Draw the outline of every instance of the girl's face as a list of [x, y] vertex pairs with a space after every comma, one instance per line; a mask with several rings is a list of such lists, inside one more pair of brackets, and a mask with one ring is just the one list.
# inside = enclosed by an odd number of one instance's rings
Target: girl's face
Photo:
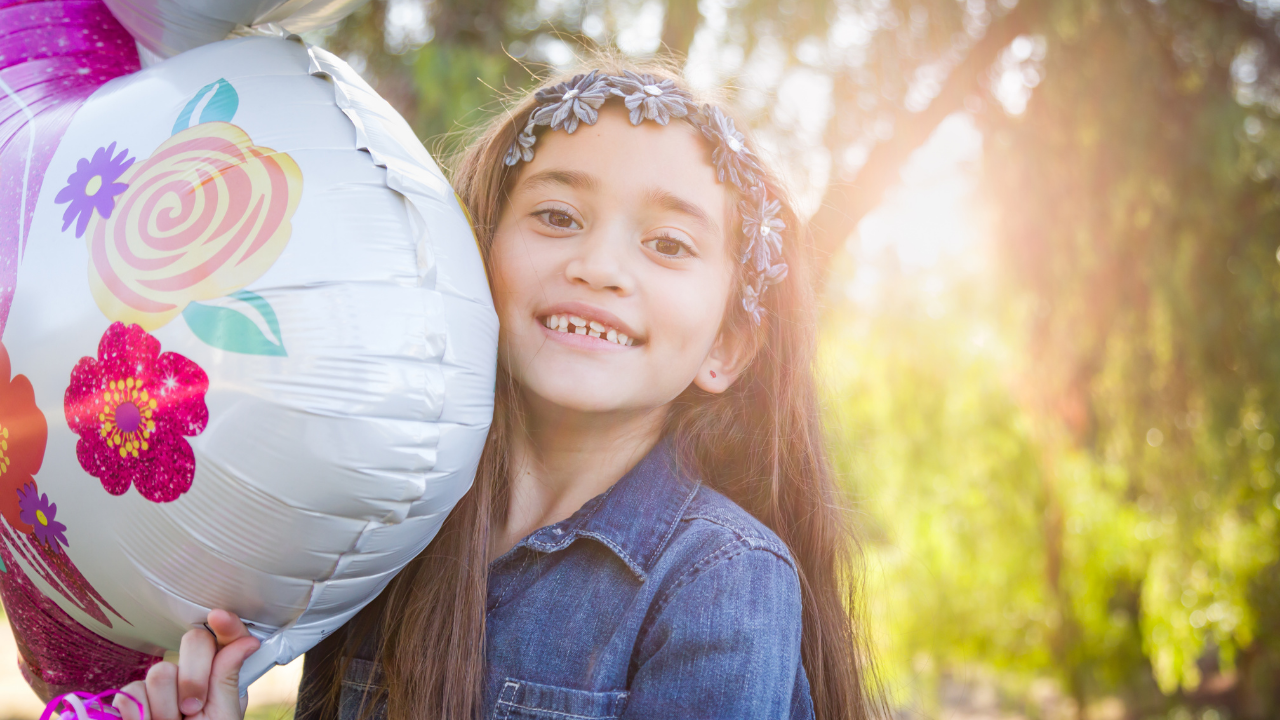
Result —
[[737, 372], [730, 342], [720, 342], [720, 328], [733, 286], [733, 267], [725, 224], [730, 196], [716, 178], [696, 129], [679, 119], [664, 127], [648, 121], [633, 127], [622, 108], [604, 107], [596, 125], [580, 125], [574, 134], [548, 130], [539, 139], [534, 160], [521, 166], [496, 231], [492, 251], [496, 305], [501, 324], [500, 357], [531, 399], [566, 409], [587, 412], [645, 411], [667, 405], [693, 382], [712, 393], [726, 390]]

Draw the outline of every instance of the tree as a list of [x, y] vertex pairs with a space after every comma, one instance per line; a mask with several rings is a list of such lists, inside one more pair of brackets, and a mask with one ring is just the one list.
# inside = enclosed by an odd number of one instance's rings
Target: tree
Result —
[[[1255, 604], [1274, 576], [1277, 502], [1273, 488], [1277, 375], [1275, 293], [1277, 287], [1275, 190], [1267, 131], [1268, 46], [1275, 46], [1274, 23], [1237, 6], [1208, 2], [1141, 3], [1058, 8], [1046, 28], [1050, 49], [1043, 66], [1045, 78], [1021, 119], [986, 116], [990, 196], [1002, 198], [1000, 240], [1009, 297], [1038, 310], [1023, 323], [1028, 365], [1035, 368], [1036, 384], [1027, 388], [1028, 404], [1069, 431], [1071, 442], [1127, 479], [1116, 491], [1146, 518], [1133, 529], [1146, 549], [1137, 589], [1143, 648], [1163, 689], [1205, 696], [1204, 677], [1218, 676], [1217, 693], [1241, 717], [1263, 717], [1276, 710], [1264, 697], [1280, 670], [1273, 649], [1276, 639], [1259, 637], [1259, 618], [1275, 608]], [[1248, 665], [1235, 671], [1237, 655]]]

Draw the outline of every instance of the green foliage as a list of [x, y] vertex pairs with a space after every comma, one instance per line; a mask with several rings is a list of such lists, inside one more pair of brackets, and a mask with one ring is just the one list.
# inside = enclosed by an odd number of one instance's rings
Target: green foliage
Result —
[[1141, 548], [1125, 585], [1090, 587], [1090, 565], [1073, 578], [1094, 601], [1072, 606], [1085, 631], [1063, 657], [1088, 657], [1095, 641], [1085, 615], [1135, 589], [1142, 648], [1163, 691], [1197, 690], [1205, 667], [1231, 673], [1237, 653], [1255, 648], [1260, 617], [1276, 608], [1255, 605], [1251, 587], [1277, 563], [1274, 437], [1280, 412], [1280, 317], [1276, 313], [1280, 268], [1276, 261], [1277, 217], [1266, 122], [1241, 103], [1241, 86], [1231, 70], [1258, 24], [1205, 3], [1171, 2], [1166, 6], [1064, 5], [1051, 27], [1042, 83], [1021, 118], [989, 114], [981, 118], [988, 143], [985, 192], [1000, 205], [1001, 291], [1008, 300], [1037, 309], [1019, 325], [1026, 362], [1038, 379], [1030, 402], [1044, 422], [1058, 424], [1088, 464], [1116, 474], [1108, 492], [1117, 510], [1130, 518], [1115, 529], [1111, 551]]
[[[823, 371], [829, 391], [828, 415], [836, 464], [857, 490], [870, 537], [872, 589], [887, 674], [897, 682], [936, 682], [938, 673], [978, 662], [1024, 680], [1057, 672], [1064, 658], [1072, 671], [1088, 673], [1093, 692], [1114, 692], [1142, 681], [1133, 671], [1143, 663], [1136, 594], [1149, 549], [1134, 539], [1134, 528], [1146, 519], [1123, 499], [1124, 469], [1106, 465], [1045, 435], [1043, 423], [1019, 407], [1013, 370], [1017, 360], [997, 330], [1002, 322], [998, 296], [978, 288], [979, 279], [948, 294], [954, 301], [929, 313], [913, 299], [927, 293], [904, 276], [888, 281], [901, 288], [877, 310], [841, 304], [829, 312], [824, 326]], [[1073, 642], [1066, 658], [1058, 647]]]
[[882, 316], [858, 317], [853, 309], [829, 314], [822, 351], [836, 468], [856, 481], [872, 539], [873, 599], [889, 617], [883, 644], [897, 670], [905, 669], [919, 652], [942, 664], [980, 658], [998, 665], [1040, 670], [1050, 667], [1046, 589], [1039, 573], [1024, 570], [1044, 566], [1044, 547], [1037, 541], [1044, 502], [1037, 479], [1039, 460], [1026, 417], [1015, 406], [995, 364], [969, 340], [975, 324], [950, 315], [934, 319], [918, 309], [898, 309]]
[[447, 157], [460, 148], [468, 130], [481, 125], [482, 121], [499, 108], [502, 96], [510, 91], [505, 82], [513, 64], [508, 57], [465, 45], [447, 45], [436, 43], [423, 46], [410, 56], [418, 96], [416, 130], [421, 138], [437, 138], [444, 145], [431, 148], [438, 156]]

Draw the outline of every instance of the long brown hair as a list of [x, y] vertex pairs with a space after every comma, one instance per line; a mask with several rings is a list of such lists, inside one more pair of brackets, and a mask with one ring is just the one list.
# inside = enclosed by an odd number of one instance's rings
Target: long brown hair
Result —
[[[789, 547], [798, 566], [803, 606], [802, 656], [818, 720], [863, 720], [887, 716], [862, 622], [861, 552], [826, 453], [813, 370], [816, 321], [810, 270], [811, 243], [778, 176], [766, 171], [763, 182], [783, 206], [785, 262], [791, 267], [789, 277], [763, 294], [768, 319], [758, 328], [750, 321], [738, 297], [729, 298], [724, 331], [748, 337], [758, 349], [748, 369], [728, 391], [716, 396], [691, 387], [673, 403], [666, 429], [697, 467], [689, 469], [771, 528]], [[494, 420], [472, 489], [457, 505], [434, 540], [349, 627], [344, 655], [349, 656], [375, 627], [383, 638], [381, 653], [389, 718], [396, 720], [424, 717], [469, 720], [482, 716], [487, 565], [490, 529], [504, 521], [507, 508], [509, 439], [521, 424], [514, 383], [500, 366]], [[452, 173], [455, 189], [471, 214], [477, 239], [486, 264], [510, 183], [518, 171], [503, 164], [504, 155], [536, 106], [532, 90], [493, 120], [461, 154]], [[629, 69], [684, 83], [668, 66], [597, 55], [589, 65], [614, 75]], [[344, 661], [335, 659], [333, 668], [322, 674], [331, 709], [335, 706]], [[543, 88], [565, 80], [567, 76], [547, 80]]]

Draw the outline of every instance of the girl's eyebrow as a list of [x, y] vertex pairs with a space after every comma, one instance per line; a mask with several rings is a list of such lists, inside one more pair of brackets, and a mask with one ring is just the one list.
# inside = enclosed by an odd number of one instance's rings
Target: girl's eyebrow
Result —
[[648, 203], [658, 206], [662, 209], [686, 215], [703, 229], [714, 236], [718, 236], [720, 232], [718, 225], [710, 215], [697, 205], [659, 187], [650, 187], [645, 194], [645, 198]]
[[541, 171], [527, 178], [523, 183], [525, 188], [532, 188], [547, 185], [563, 185], [574, 189], [594, 191], [599, 189], [600, 185], [599, 180], [592, 175], [578, 171], [549, 169]]

